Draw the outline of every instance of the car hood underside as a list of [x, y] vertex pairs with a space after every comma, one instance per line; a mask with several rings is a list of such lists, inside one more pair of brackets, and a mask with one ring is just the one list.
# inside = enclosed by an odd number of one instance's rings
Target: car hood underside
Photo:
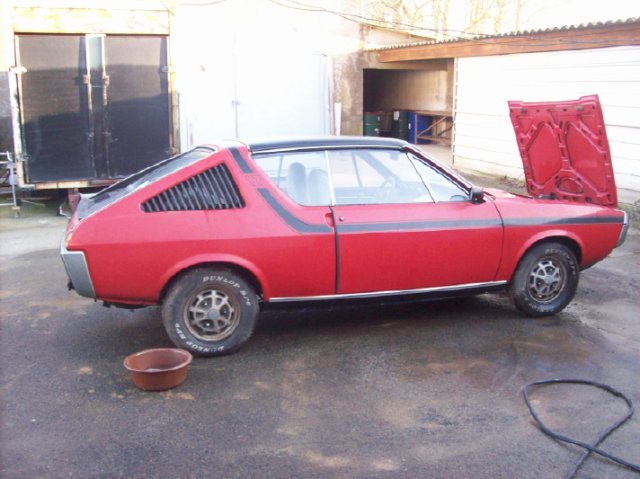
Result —
[[597, 95], [583, 96], [579, 100], [552, 102], [532, 102], [510, 101], [509, 106], [511, 118], [523, 163], [528, 193], [535, 197], [552, 197], [574, 202], [589, 203], [613, 207], [617, 206], [617, 195], [610, 153], [601, 106]]

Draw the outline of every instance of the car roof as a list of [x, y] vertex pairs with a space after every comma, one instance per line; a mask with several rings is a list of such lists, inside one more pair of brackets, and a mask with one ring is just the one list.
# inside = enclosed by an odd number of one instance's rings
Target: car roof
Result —
[[393, 138], [367, 137], [335, 136], [326, 136], [328, 137], [307, 138], [275, 139], [248, 141], [244, 142], [253, 153], [262, 153], [289, 150], [303, 150], [333, 148], [364, 148], [368, 147], [375, 148], [391, 148], [398, 149], [410, 146], [407, 142]]

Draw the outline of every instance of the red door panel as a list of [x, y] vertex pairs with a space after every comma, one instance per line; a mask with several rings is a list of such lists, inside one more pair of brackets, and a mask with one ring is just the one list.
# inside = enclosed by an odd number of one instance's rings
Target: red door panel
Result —
[[450, 202], [418, 204], [371, 205], [338, 206], [334, 208], [337, 224], [339, 248], [339, 277], [338, 292], [342, 294], [381, 291], [407, 290], [464, 284], [488, 282], [493, 280], [499, 265], [502, 243], [502, 222], [491, 200], [480, 204], [473, 204], [469, 202]]

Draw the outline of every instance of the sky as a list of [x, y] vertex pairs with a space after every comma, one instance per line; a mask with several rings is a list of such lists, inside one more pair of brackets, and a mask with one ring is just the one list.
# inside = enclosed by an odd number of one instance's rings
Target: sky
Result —
[[[447, 24], [449, 35], [454, 35], [460, 31], [474, 34], [473, 30], [467, 31], [472, 23], [469, 18], [474, 5], [491, 5], [490, 10], [483, 23], [480, 23], [482, 32], [487, 34], [511, 32], [518, 30], [536, 30], [571, 25], [612, 21], [640, 17], [640, 1], [636, 0], [432, 0], [435, 5], [448, 5]], [[443, 27], [437, 20], [434, 26], [431, 19], [432, 5], [422, 0], [403, 0], [410, 9], [423, 5], [426, 16], [427, 26]], [[515, 13], [517, 4], [521, 5], [519, 26], [517, 26]], [[359, 0], [374, 5], [377, 0]], [[392, 5], [392, 1], [388, 0], [385, 4]], [[493, 29], [498, 25], [498, 33]], [[501, 12], [499, 5], [504, 7]], [[502, 20], [496, 22], [496, 17]]]
[[522, 15], [522, 29], [536, 29], [564, 25], [573, 25], [592, 22], [603, 22], [614, 20], [640, 17], [640, 2], [634, 0], [529, 0]]

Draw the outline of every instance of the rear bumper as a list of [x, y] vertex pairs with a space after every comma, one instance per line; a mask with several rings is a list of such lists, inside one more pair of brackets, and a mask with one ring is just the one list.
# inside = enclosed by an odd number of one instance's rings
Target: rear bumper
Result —
[[624, 215], [623, 226], [619, 236], [618, 243], [617, 241], [616, 247], [617, 247], [621, 246], [624, 242], [626, 238], [629, 226], [629, 217], [627, 212], [625, 210]]
[[68, 251], [62, 242], [60, 250], [60, 254], [70, 281], [69, 284], [70, 288], [75, 289], [78, 294], [85, 297], [96, 298], [95, 292], [88, 268], [84, 253], [80, 251]]

